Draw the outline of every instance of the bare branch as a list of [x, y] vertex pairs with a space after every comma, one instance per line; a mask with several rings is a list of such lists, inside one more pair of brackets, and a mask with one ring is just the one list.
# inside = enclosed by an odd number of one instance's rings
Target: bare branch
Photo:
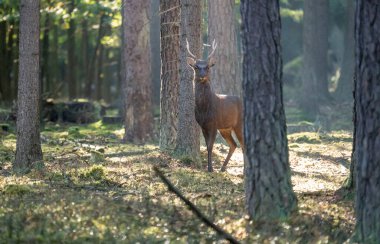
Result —
[[237, 244], [239, 243], [235, 238], [215, 224], [204, 215], [192, 202], [182, 195], [180, 191], [171, 183], [159, 169], [156, 165], [153, 168], [155, 172], [168, 188], [168, 189], [180, 198], [199, 219], [207, 225], [213, 229], [221, 236], [230, 242], [230, 243]]

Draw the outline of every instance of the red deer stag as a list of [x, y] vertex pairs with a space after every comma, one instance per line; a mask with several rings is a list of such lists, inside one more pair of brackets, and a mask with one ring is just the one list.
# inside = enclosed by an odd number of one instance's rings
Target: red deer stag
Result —
[[206, 60], [198, 59], [196, 57], [190, 50], [188, 41], [186, 39], [187, 45], [187, 51], [191, 57], [186, 58], [188, 65], [192, 67], [195, 73], [194, 79], [195, 83], [195, 117], [202, 130], [207, 147], [208, 157], [208, 171], [213, 172], [212, 161], [212, 151], [216, 136], [218, 130], [230, 147], [228, 154], [221, 168], [221, 171], [225, 171], [228, 163], [237, 146], [235, 141], [232, 136], [232, 132], [233, 130], [239, 141], [242, 148], [244, 148], [243, 136], [242, 107], [242, 103], [239, 97], [235, 96], [215, 94], [211, 88], [209, 72], [211, 67], [216, 63], [212, 56], [216, 49], [217, 45], [214, 40], [212, 44], [212, 51]]

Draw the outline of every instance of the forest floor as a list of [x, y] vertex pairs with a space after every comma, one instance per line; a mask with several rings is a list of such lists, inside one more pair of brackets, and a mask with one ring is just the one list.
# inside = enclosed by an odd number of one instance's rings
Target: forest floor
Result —
[[19, 242], [122, 243], [161, 243], [167, 240], [176, 243], [206, 243], [220, 241], [220, 237], [212, 230], [204, 225], [176, 196], [172, 194], [154, 173], [152, 166], [158, 165], [175, 186], [213, 221], [243, 243], [343, 243], [351, 237], [355, 223], [352, 197], [343, 197], [336, 193], [348, 175], [352, 143], [352, 134], [348, 131], [332, 131], [328, 133], [317, 131], [289, 133], [290, 164], [292, 172], [292, 183], [298, 199], [298, 210], [288, 219], [278, 223], [263, 224], [253, 223], [247, 218], [244, 205], [243, 159], [240, 149], [235, 152], [228, 166], [227, 172], [221, 173], [219, 169], [228, 149], [224, 144], [218, 143], [214, 148], [215, 173], [206, 173], [206, 147], [201, 148], [203, 161], [195, 165], [187, 160], [177, 159], [159, 151], [156, 143], [139, 146], [120, 143], [124, 131], [120, 125], [107, 126], [99, 122], [83, 126], [73, 125], [47, 124], [42, 133], [44, 161], [35, 163], [32, 170], [24, 174], [15, 174], [11, 168], [11, 163], [14, 158], [16, 138], [13, 132], [0, 132], [0, 243]]

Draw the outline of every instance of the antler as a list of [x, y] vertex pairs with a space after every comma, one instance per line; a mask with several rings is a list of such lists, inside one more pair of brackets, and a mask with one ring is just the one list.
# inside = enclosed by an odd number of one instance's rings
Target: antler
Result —
[[208, 59], [213, 55], [216, 49], [217, 45], [216, 41], [215, 40], [214, 38], [212, 45], [212, 51], [207, 58]]
[[198, 59], [196, 57], [190, 50], [189, 42], [188, 41], [186, 37], [186, 44], [187, 50], [190, 55], [191, 56], [196, 59]]

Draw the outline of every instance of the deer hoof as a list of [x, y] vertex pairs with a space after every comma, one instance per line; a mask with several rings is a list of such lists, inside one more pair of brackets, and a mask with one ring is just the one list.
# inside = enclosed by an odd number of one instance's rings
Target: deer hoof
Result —
[[213, 172], [213, 168], [208, 168], [208, 172]]
[[221, 170], [221, 172], [225, 172], [226, 171], [226, 167], [222, 167]]

